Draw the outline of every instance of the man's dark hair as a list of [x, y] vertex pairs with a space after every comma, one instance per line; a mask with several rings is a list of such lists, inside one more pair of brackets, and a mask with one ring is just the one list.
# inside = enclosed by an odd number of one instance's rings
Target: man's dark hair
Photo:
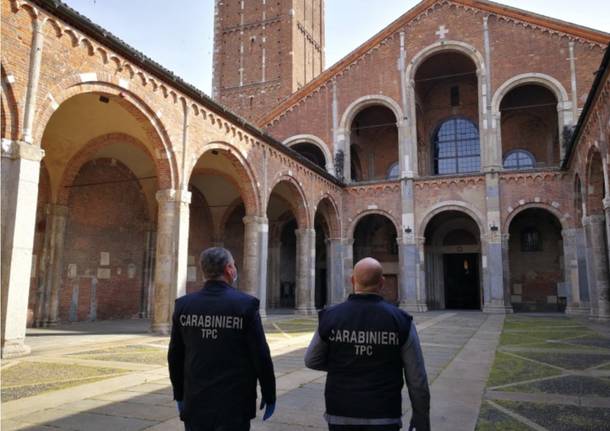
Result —
[[224, 272], [225, 267], [234, 259], [231, 254], [227, 249], [220, 247], [212, 247], [202, 251], [200, 258], [200, 265], [206, 279], [211, 280], [219, 278]]

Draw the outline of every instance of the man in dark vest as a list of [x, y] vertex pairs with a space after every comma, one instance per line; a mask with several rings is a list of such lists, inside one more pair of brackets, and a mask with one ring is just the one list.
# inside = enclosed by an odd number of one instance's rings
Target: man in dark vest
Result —
[[424, 362], [418, 337], [412, 317], [392, 304], [385, 302], [379, 294], [384, 282], [381, 264], [373, 258], [365, 258], [355, 265], [352, 278], [354, 293], [344, 302], [319, 312], [319, 326], [308, 348], [305, 358], [306, 367], [327, 372], [325, 393], [326, 409], [325, 418], [331, 431], [371, 431], [376, 430], [394, 431], [402, 428], [402, 401], [403, 373], [407, 386], [413, 412], [409, 430], [430, 431], [429, 409], [430, 397]]
[[276, 391], [273, 365], [259, 314], [259, 300], [230, 286], [237, 280], [237, 272], [231, 252], [223, 248], [215, 247], [202, 252], [200, 262], [206, 281], [202, 290], [176, 299], [168, 357], [170, 377], [181, 418], [187, 431], [246, 431], [250, 429], [250, 420], [256, 416], [256, 381], [260, 382], [262, 398], [261, 409], [266, 407], [263, 420], [273, 415], [276, 399]]

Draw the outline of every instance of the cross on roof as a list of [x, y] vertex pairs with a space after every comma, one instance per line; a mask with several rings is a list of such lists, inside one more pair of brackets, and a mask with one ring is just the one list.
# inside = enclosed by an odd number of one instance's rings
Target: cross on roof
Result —
[[445, 34], [449, 32], [449, 30], [443, 25], [441, 25], [437, 31], [434, 33], [439, 36], [440, 39], [444, 39], [445, 38]]

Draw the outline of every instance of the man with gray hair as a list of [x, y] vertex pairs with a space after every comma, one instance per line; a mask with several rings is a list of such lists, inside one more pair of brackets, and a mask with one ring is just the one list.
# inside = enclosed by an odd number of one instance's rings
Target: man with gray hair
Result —
[[202, 290], [176, 299], [168, 356], [170, 378], [180, 414], [188, 431], [246, 431], [250, 429], [250, 420], [256, 416], [256, 381], [260, 382], [262, 398], [261, 409], [265, 408], [264, 421], [273, 414], [276, 400], [275, 379], [272, 361], [259, 314], [259, 300], [235, 289], [231, 286], [237, 279], [237, 269], [230, 251], [220, 247], [205, 249], [199, 261], [206, 280]]

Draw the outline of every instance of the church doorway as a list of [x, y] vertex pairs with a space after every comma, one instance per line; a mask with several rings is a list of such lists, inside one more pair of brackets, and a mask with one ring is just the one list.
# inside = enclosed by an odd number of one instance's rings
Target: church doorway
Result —
[[394, 303], [398, 303], [398, 288], [399, 260], [396, 228], [390, 219], [380, 214], [371, 214], [365, 216], [358, 221], [354, 231], [353, 258], [354, 264], [366, 257], [372, 257], [379, 261], [383, 267], [383, 274], [385, 281], [381, 294], [388, 302]]
[[474, 220], [466, 214], [459, 211], [445, 211], [433, 217], [428, 224], [425, 231], [425, 253], [427, 304], [429, 309], [480, 309], [482, 300], [481, 287], [481, 278], [479, 272], [481, 256], [480, 249], [480, 232], [478, 226]]
[[450, 309], [480, 309], [479, 288], [478, 255], [470, 253], [468, 254], [443, 254], [445, 274], [444, 272], [445, 290], [445, 308]]

